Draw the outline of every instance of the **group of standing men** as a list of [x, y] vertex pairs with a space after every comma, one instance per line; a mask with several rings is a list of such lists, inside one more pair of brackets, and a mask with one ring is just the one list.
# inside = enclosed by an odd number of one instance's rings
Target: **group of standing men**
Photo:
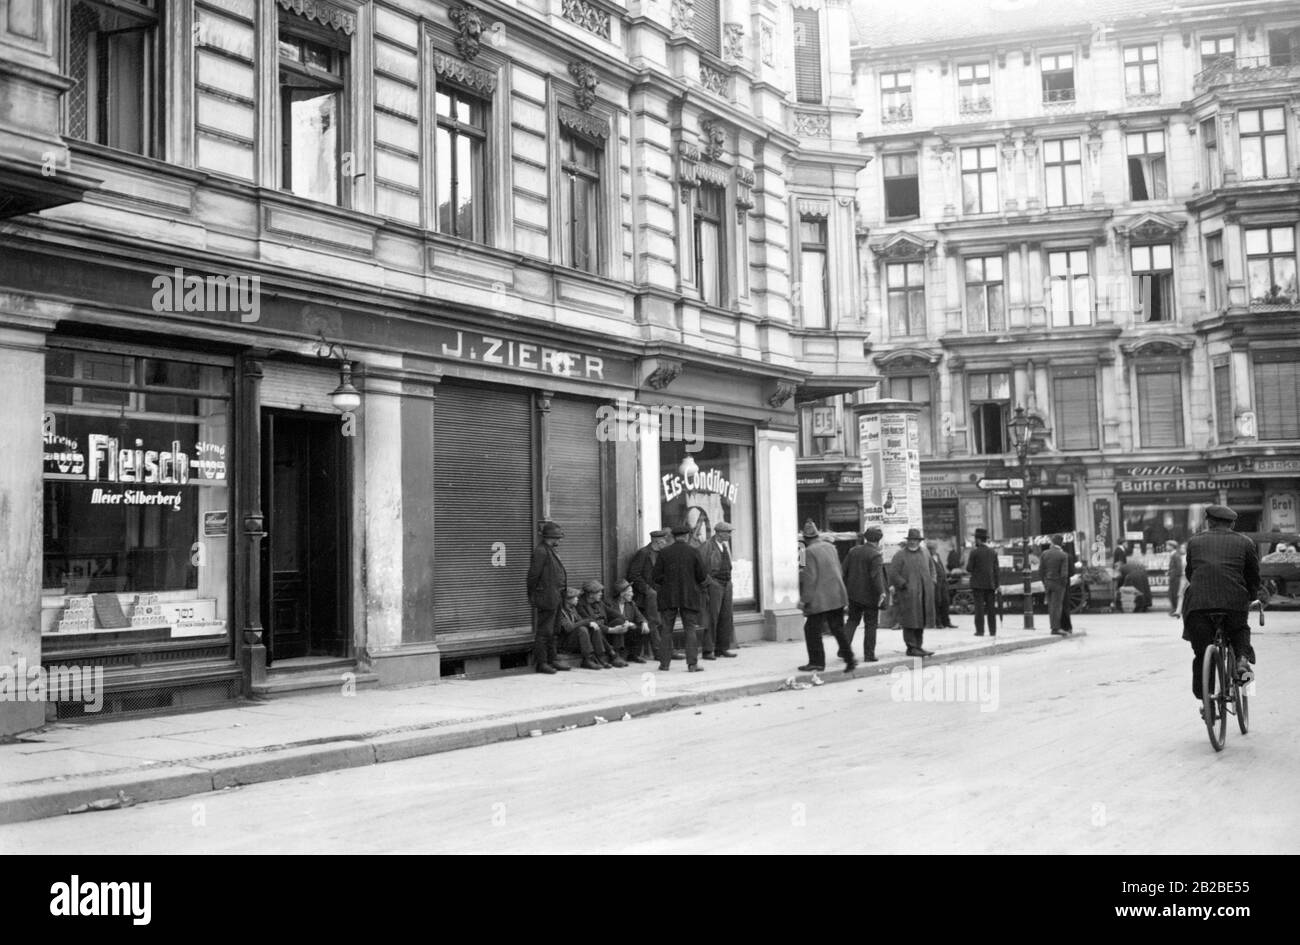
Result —
[[[701, 642], [703, 659], [735, 658], [732, 601], [732, 561], [729, 543], [733, 527], [725, 521], [717, 525], [708, 541], [698, 549], [690, 543], [691, 528], [684, 524], [651, 532], [649, 543], [638, 550], [629, 561], [625, 580], [617, 582], [618, 601], [605, 604], [607, 619], [600, 620], [594, 609], [603, 587], [596, 581], [588, 581], [583, 589], [597, 596], [582, 610], [569, 604], [579, 593], [566, 587], [567, 574], [556, 550], [564, 532], [556, 522], [543, 524], [540, 544], [534, 549], [528, 577], [529, 598], [538, 613], [534, 650], [535, 671], [548, 674], [569, 668], [558, 659], [559, 644], [581, 651], [583, 668], [596, 669], [643, 661], [646, 647], [663, 672], [669, 670], [672, 659], [685, 657], [690, 672], [700, 672]], [[684, 629], [685, 651], [675, 651], [672, 640], [679, 615]], [[606, 638], [616, 626], [626, 628], [617, 634], [622, 642], [614, 646]]]

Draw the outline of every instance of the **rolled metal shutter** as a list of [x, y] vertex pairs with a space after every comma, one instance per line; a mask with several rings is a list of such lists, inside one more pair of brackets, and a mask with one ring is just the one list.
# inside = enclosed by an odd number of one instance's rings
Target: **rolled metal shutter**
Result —
[[606, 584], [605, 557], [605, 534], [603, 508], [603, 466], [600, 443], [596, 439], [596, 401], [553, 398], [548, 423], [547, 467], [551, 517], [564, 528], [565, 537], [559, 548], [560, 559], [564, 562], [570, 586], [579, 587], [587, 580], [594, 579]]
[[822, 71], [821, 62], [820, 11], [813, 9], [794, 9], [794, 64], [797, 102], [822, 104]]
[[[531, 550], [534, 543], [532, 402], [527, 393], [441, 384], [436, 394], [434, 436], [435, 596], [435, 629], [438, 634], [459, 635], [488, 632], [491, 637], [471, 647], [479, 652], [491, 652], [496, 635], [506, 644], [510, 635], [531, 634], [531, 611], [526, 586]], [[501, 566], [497, 542], [504, 546], [505, 560]]]
[[692, 31], [695, 38], [704, 49], [716, 56], [721, 56], [721, 21], [720, 0], [699, 0], [695, 3]]

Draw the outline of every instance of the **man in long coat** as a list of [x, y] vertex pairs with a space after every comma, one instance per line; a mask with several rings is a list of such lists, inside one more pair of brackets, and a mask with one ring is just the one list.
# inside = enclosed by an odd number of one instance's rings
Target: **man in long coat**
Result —
[[558, 543], [564, 536], [561, 526], [553, 522], [547, 522], [542, 526], [540, 542], [533, 551], [527, 580], [529, 600], [537, 611], [536, 630], [533, 651], [535, 670], [540, 673], [553, 674], [560, 670], [569, 670], [568, 666], [559, 664], [555, 634], [557, 614], [563, 605], [567, 574], [557, 552]]
[[1065, 607], [1070, 578], [1069, 571], [1069, 557], [1060, 546], [1060, 536], [1052, 536], [1051, 543], [1046, 545], [1040, 557], [1039, 578], [1044, 586], [1044, 592], [1048, 609], [1051, 634], [1063, 636], [1062, 615]]
[[731, 581], [732, 563], [729, 547], [733, 526], [724, 520], [715, 527], [714, 534], [701, 550], [706, 571], [708, 575], [707, 595], [708, 599], [708, 621], [703, 634], [703, 656], [707, 660], [723, 657], [734, 658], [737, 654], [731, 651], [734, 637], [733, 592]]
[[822, 634], [828, 628], [835, 637], [839, 648], [838, 652], [845, 660], [845, 672], [851, 672], [856, 666], [851, 643], [846, 637], [843, 627], [843, 612], [848, 600], [842, 576], [838, 554], [832, 544], [821, 539], [820, 534], [813, 522], [808, 520], [803, 529], [805, 544], [804, 564], [800, 571], [800, 605], [805, 617], [804, 633], [809, 662], [798, 670], [805, 672], [824, 671], [825, 657]]
[[658, 628], [661, 621], [658, 604], [658, 594], [653, 582], [653, 569], [659, 553], [671, 540], [671, 532], [666, 529], [656, 529], [650, 533], [650, 542], [634, 553], [627, 566], [625, 577], [632, 586], [634, 593], [633, 601], [649, 623], [650, 631], [645, 642], [650, 646], [652, 655], [654, 643], [658, 636]]
[[657, 590], [661, 617], [660, 631], [657, 644], [660, 671], [669, 670], [672, 656], [672, 634], [680, 611], [686, 637], [686, 655], [689, 672], [698, 672], [704, 669], [698, 665], [699, 647], [699, 619], [707, 599], [704, 589], [708, 577], [700, 555], [689, 543], [691, 529], [684, 523], [672, 528], [674, 541], [660, 552], [653, 568], [653, 583]]
[[935, 570], [931, 554], [921, 545], [922, 535], [918, 529], [913, 528], [908, 531], [906, 545], [895, 554], [890, 566], [890, 582], [895, 591], [895, 603], [897, 618], [902, 627], [907, 656], [934, 656], [933, 652], [923, 649], [923, 629], [935, 622]]
[[863, 533], [864, 543], [851, 549], [843, 563], [843, 577], [848, 599], [848, 620], [843, 632], [851, 655], [853, 639], [860, 620], [863, 626], [863, 661], [876, 662], [875, 651], [879, 613], [887, 593], [883, 556], [878, 545], [884, 534], [878, 526], [871, 526]]
[[970, 587], [974, 601], [975, 636], [983, 636], [985, 632], [985, 621], [987, 620], [989, 636], [997, 636], [996, 592], [999, 588], [998, 557], [996, 551], [987, 544], [989, 533], [983, 527], [974, 529], [975, 547], [971, 550], [966, 567], [970, 577]]

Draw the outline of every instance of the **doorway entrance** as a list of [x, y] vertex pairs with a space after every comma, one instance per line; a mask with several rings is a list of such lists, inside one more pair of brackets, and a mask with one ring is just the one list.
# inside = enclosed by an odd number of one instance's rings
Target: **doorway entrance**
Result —
[[262, 621], [269, 663], [304, 657], [348, 657], [347, 517], [345, 451], [338, 418], [325, 415], [264, 409], [262, 416], [262, 494], [267, 535], [262, 544]]

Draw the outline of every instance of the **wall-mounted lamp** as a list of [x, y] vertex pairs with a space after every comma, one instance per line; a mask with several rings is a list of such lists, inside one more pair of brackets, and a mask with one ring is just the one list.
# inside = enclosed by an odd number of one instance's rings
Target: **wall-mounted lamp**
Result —
[[361, 393], [352, 383], [353, 362], [349, 360], [346, 349], [340, 345], [327, 341], [321, 332], [315, 351], [317, 357], [329, 360], [336, 360], [340, 362], [340, 384], [330, 393], [331, 403], [341, 412], [349, 412], [359, 408], [362, 400]]
[[699, 471], [698, 465], [692, 457], [688, 454], [679, 465], [679, 473], [685, 480], [692, 481]]

